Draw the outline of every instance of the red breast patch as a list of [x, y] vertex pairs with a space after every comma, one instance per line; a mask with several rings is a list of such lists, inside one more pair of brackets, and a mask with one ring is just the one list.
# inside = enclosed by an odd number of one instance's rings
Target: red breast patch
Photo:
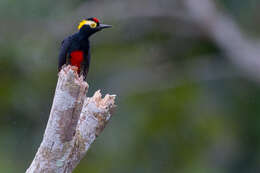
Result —
[[84, 58], [84, 52], [82, 51], [73, 51], [72, 53], [71, 51], [70, 57], [71, 55], [70, 63], [73, 67], [74, 66], [78, 67], [78, 74], [80, 71], [80, 67], [82, 62]]

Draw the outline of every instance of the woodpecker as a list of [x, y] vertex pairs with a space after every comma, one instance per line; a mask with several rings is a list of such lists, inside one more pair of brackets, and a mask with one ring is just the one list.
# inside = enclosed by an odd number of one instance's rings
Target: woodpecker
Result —
[[59, 72], [64, 64], [69, 64], [76, 67], [78, 75], [83, 75], [85, 81], [89, 70], [90, 62], [90, 46], [89, 37], [95, 33], [104, 29], [112, 27], [111, 25], [101, 24], [97, 18], [95, 17], [90, 17], [92, 18], [85, 19], [80, 22], [78, 26], [78, 32], [73, 34], [74, 35], [69, 36], [62, 41], [59, 56], [58, 70]]

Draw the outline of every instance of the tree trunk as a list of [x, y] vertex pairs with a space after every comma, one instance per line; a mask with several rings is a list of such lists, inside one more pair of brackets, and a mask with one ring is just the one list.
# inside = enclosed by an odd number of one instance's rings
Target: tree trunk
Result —
[[111, 112], [115, 106], [114, 103], [115, 95], [106, 95], [102, 100], [100, 91], [96, 92], [93, 97], [87, 99], [86, 95], [88, 88], [88, 84], [80, 77], [74, 71], [71, 66], [67, 66], [60, 71], [57, 85], [50, 115], [43, 139], [34, 159], [25, 173], [36, 173], [40, 172], [49, 173], [71, 173], [75, 167], [76, 167], [98, 135], [101, 133], [111, 116]]

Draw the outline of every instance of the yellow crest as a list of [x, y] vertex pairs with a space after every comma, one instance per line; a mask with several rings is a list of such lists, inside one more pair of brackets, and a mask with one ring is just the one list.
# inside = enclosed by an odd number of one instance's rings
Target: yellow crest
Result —
[[88, 25], [92, 28], [96, 28], [97, 24], [96, 22], [89, 20], [83, 20], [79, 23], [78, 28], [79, 31], [84, 25]]

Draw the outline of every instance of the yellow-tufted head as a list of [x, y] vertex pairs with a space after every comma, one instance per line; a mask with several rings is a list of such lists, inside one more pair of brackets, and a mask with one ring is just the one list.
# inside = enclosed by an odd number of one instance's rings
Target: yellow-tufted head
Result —
[[98, 24], [94, 21], [90, 20], [83, 20], [79, 23], [78, 27], [78, 31], [79, 30], [85, 25], [89, 26], [91, 28], [96, 28]]
[[81, 30], [84, 26], [88, 26], [89, 29], [98, 31], [103, 29], [105, 28], [109, 28], [113, 26], [109, 25], [103, 24], [100, 24], [99, 20], [95, 17], [92, 17], [92, 18], [85, 19], [80, 22], [78, 26], [78, 30]]

